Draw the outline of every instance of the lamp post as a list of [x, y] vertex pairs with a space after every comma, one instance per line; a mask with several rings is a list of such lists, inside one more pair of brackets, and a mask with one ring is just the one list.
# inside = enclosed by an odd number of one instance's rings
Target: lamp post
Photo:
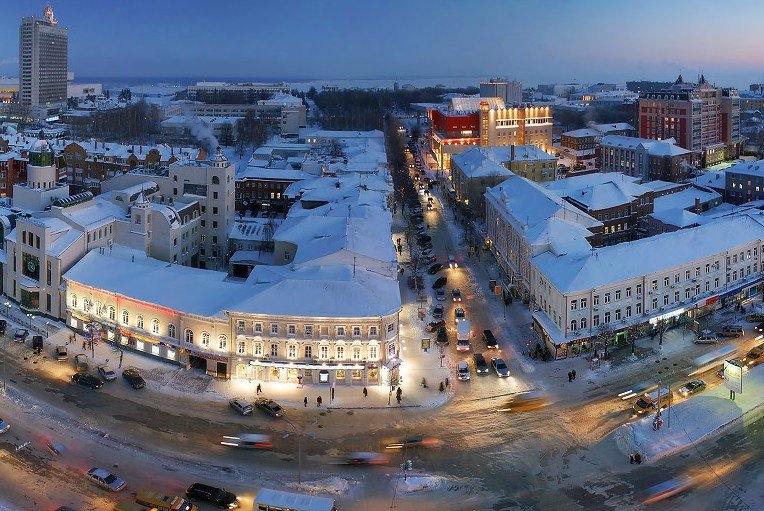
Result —
[[294, 430], [298, 437], [298, 486], [301, 485], [301, 449], [302, 431], [298, 429], [296, 425], [289, 419], [285, 419], [285, 422], [291, 426]]

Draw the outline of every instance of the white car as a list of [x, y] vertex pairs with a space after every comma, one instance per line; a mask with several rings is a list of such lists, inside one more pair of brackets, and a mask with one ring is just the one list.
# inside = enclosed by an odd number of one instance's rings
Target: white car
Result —
[[441, 289], [438, 289], [436, 292], [436, 299], [439, 301], [445, 301], [446, 294], [444, 293], [446, 292]]
[[465, 361], [458, 361], [456, 370], [457, 374], [457, 379], [463, 381], [470, 380], [471, 375], [468, 363]]
[[116, 372], [108, 365], [104, 364], [97, 367], [99, 373], [104, 380], [109, 381], [116, 380], [117, 376]]
[[9, 424], [2, 419], [0, 417], [0, 434], [6, 433], [10, 428], [10, 424]]
[[86, 474], [87, 478], [94, 483], [110, 491], [117, 492], [125, 488], [126, 482], [108, 471], [101, 468], [93, 467]]

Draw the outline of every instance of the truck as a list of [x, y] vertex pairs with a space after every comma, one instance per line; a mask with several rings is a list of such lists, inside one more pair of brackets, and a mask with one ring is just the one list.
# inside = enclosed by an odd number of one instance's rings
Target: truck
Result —
[[464, 320], [457, 323], [457, 351], [469, 351], [470, 347], [471, 327], [471, 320]]
[[87, 355], [83, 354], [77, 354], [74, 360], [75, 368], [76, 372], [88, 372], [88, 359]]

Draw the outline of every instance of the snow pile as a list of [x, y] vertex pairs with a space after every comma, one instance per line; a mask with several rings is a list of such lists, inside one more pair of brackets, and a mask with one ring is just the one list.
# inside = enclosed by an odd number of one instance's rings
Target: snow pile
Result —
[[397, 491], [401, 493], [412, 493], [436, 490], [443, 482], [443, 478], [436, 476], [409, 476], [404, 479], [402, 478], [397, 480]]
[[669, 424], [668, 410], [664, 410], [662, 427], [657, 431], [652, 430], [655, 413], [632, 423], [621, 425], [613, 434], [618, 448], [626, 455], [638, 452], [648, 461], [653, 461], [683, 450], [693, 444], [717, 433], [725, 426], [738, 419], [748, 412], [761, 406], [764, 395], [764, 365], [760, 365], [744, 374], [744, 392], [736, 395], [735, 401], [729, 400], [729, 391], [725, 386], [721, 385], [671, 407], [670, 428]]
[[299, 483], [290, 483], [288, 486], [295, 489], [304, 491], [313, 494], [321, 494], [321, 493], [337, 495], [343, 495], [349, 490], [351, 485], [356, 483], [354, 481], [334, 476], [323, 480]]

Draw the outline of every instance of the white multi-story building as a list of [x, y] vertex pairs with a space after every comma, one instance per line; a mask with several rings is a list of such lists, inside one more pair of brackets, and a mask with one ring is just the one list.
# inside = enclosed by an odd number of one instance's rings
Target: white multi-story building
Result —
[[604, 333], [611, 343], [626, 340], [628, 326], [648, 323], [654, 326], [660, 323], [677, 321], [684, 316], [696, 317], [725, 300], [749, 295], [763, 281], [762, 260], [764, 249], [764, 212], [758, 211], [724, 218], [694, 228], [681, 230], [635, 241], [595, 249], [560, 251], [547, 250], [531, 258], [531, 290], [538, 308], [533, 315], [535, 328], [558, 359], [566, 357], [569, 349], [577, 350], [588, 347], [593, 340]]
[[39, 106], [51, 106], [65, 101], [67, 92], [68, 36], [67, 29], [58, 26], [51, 7], [47, 5], [43, 18], [31, 16], [23, 18], [19, 31], [19, 65], [20, 87], [19, 99], [22, 105]]

